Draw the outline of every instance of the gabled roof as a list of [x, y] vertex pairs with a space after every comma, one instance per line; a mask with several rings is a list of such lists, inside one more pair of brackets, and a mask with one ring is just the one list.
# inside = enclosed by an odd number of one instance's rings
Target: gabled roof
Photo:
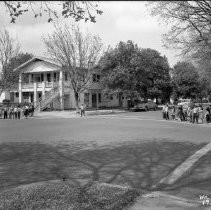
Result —
[[18, 67], [13, 70], [14, 71], [20, 70], [22, 68], [37, 60], [44, 61], [45, 61], [52, 64], [56, 65], [60, 67], [62, 67], [62, 65], [53, 59], [45, 57], [37, 56], [35, 56], [26, 62], [22, 64]]

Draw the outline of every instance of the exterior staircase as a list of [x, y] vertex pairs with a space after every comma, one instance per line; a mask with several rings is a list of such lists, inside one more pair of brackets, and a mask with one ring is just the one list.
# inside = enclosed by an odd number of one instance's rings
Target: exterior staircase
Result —
[[57, 84], [55, 84], [51, 90], [46, 93], [45, 94], [45, 95], [38, 99], [40, 100], [38, 101], [36, 106], [35, 107], [35, 112], [38, 111], [42, 111], [46, 108], [48, 104], [52, 102], [58, 97], [59, 97], [60, 93], [59, 92], [59, 85]]

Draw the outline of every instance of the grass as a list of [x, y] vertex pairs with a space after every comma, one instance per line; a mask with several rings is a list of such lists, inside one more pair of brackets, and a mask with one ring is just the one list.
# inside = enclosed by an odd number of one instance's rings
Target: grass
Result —
[[40, 209], [49, 209], [53, 210], [55, 209], [90, 210], [119, 210], [124, 208], [133, 203], [134, 199], [142, 194], [138, 191], [126, 188], [122, 188], [109, 186], [97, 183], [90, 183], [82, 187], [77, 187], [67, 182], [58, 182], [60, 181], [52, 183], [48, 182], [44, 183], [31, 184], [23, 187], [18, 187], [12, 190], [3, 191], [0, 195], [0, 209], [9, 209], [13, 210], [20, 209], [24, 210], [33, 209], [39, 210]]

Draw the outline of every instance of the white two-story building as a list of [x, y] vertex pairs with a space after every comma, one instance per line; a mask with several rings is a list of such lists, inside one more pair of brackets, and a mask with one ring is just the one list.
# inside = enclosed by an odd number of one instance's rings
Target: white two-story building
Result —
[[[11, 102], [20, 102], [18, 103], [26, 102], [33, 103], [39, 110], [43, 110], [46, 108], [51, 108], [56, 110], [71, 109], [76, 108], [74, 93], [70, 86], [68, 75], [60, 64], [51, 59], [42, 57], [38, 57], [36, 56], [31, 59], [13, 70], [19, 72], [19, 81], [18, 90], [11, 93]], [[85, 104], [87, 108], [114, 107], [122, 106], [123, 107], [127, 107], [127, 101], [125, 97], [114, 96], [109, 98], [104, 97], [102, 93], [102, 88], [100, 82], [100, 73], [95, 70], [90, 81], [88, 87], [84, 92], [80, 93], [79, 100], [79, 104]]]

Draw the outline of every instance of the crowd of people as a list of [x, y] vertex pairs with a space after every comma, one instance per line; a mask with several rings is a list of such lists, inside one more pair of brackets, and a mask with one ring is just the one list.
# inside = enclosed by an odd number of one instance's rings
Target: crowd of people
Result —
[[204, 109], [202, 105], [191, 104], [193, 105], [180, 105], [180, 106], [165, 104], [162, 110], [162, 115], [163, 119], [169, 120], [173, 120], [188, 121], [192, 123], [200, 123], [198, 122], [205, 123], [203, 122], [210, 123], [211, 121], [211, 105], [205, 108]]
[[3, 119], [19, 119], [23, 118], [27, 119], [28, 117], [32, 117], [34, 114], [34, 107], [31, 103], [31, 105], [23, 105], [25, 106], [17, 105], [4, 105], [4, 106], [0, 108], [0, 118]]

